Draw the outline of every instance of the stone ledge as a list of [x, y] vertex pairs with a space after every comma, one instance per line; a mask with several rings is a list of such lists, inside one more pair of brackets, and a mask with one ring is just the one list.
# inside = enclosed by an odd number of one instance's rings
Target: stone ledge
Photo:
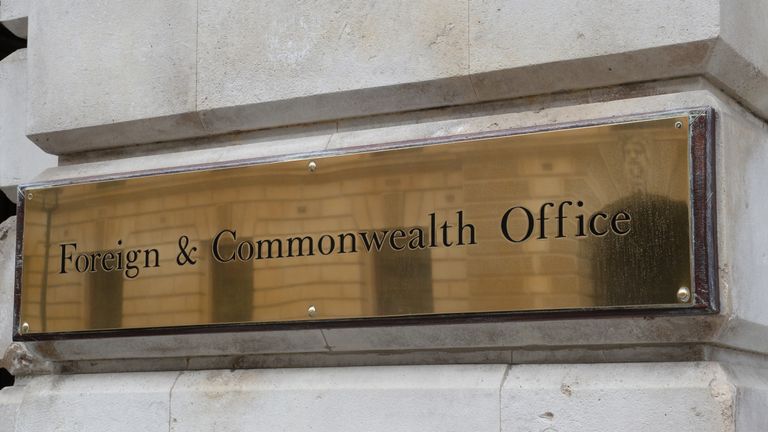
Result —
[[[750, 2], [747, 13], [723, 0], [671, 2], [656, 0], [639, 9], [631, 2], [615, 4], [609, 11], [597, 0], [588, 0], [570, 5], [531, 3], [523, 14], [501, 1], [457, 3], [449, 8], [442, 4], [425, 13], [427, 6], [404, 2], [370, 11], [333, 2], [320, 12], [324, 18], [318, 20], [310, 10], [269, 8], [270, 19], [257, 8], [230, 1], [194, 10], [184, 7], [172, 16], [161, 3], [148, 3], [142, 14], [126, 13], [120, 3], [110, 4], [102, 14], [133, 18], [122, 23], [133, 32], [122, 39], [100, 37], [108, 30], [109, 20], [92, 20], [90, 6], [66, 1], [37, 1], [31, 7], [30, 106], [26, 134], [49, 153], [65, 154], [309, 123], [545, 94], [687, 76], [705, 76], [764, 119], [768, 116], [768, 63], [758, 48], [767, 32], [760, 19], [766, 15], [765, 2]], [[249, 29], [267, 26], [273, 21], [292, 23], [305, 30], [297, 33], [289, 25], [262, 38]], [[134, 60], [134, 65], [104, 64], [102, 57], [122, 53]], [[57, 45], [73, 37], [91, 49], [70, 52]], [[390, 23], [406, 20], [414, 25], [392, 29]], [[553, 19], [560, 21], [557, 27], [535, 25]], [[144, 52], [135, 48], [144, 45], [153, 46]], [[545, 38], [541, 32], [544, 27], [551, 29]], [[601, 19], [608, 12], [613, 19]]]
[[[387, 367], [307, 369], [277, 369], [249, 371], [207, 371], [182, 373], [173, 391], [171, 406], [172, 431], [197, 430], [242, 430], [250, 424], [258, 424], [265, 430], [342, 430], [351, 428], [368, 431], [389, 430], [435, 430], [443, 431], [498, 430], [499, 414], [499, 387], [507, 365], [476, 365], [472, 366]], [[227, 412], [226, 416], [210, 416], [209, 412]], [[295, 408], [286, 413], [286, 406]]]
[[766, 417], [759, 413], [759, 403], [768, 396], [768, 383], [759, 368], [712, 362], [683, 363], [520, 365], [391, 366], [383, 367], [279, 369], [70, 375], [27, 378], [21, 385], [0, 391], [0, 409], [17, 409], [15, 431], [91, 430], [136, 431], [241, 430], [247, 426], [259, 425], [264, 430], [368, 431], [403, 430], [450, 431], [483, 430], [539, 430], [644, 431], [651, 430], [725, 432], [756, 430], [766, 426]]

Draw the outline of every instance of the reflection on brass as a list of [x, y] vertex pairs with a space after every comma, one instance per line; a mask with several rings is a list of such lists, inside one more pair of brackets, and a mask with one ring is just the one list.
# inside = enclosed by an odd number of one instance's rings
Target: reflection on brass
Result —
[[214, 169], [72, 185], [27, 188], [24, 206], [20, 320], [34, 333], [208, 324], [230, 322], [268, 322], [428, 314], [634, 307], [691, 307], [690, 293], [684, 300], [678, 290], [691, 286], [691, 263], [688, 117], [682, 117], [554, 131], [222, 169]]

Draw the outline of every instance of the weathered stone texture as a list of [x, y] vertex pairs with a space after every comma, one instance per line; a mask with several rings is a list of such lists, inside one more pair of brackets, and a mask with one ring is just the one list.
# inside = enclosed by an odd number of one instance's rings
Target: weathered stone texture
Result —
[[[12, 413], [17, 405], [16, 426], [5, 430], [45, 432], [56, 430], [100, 431], [107, 430], [179, 431], [298, 430], [335, 431], [341, 430], [510, 431], [548, 430], [633, 431], [659, 430], [723, 432], [750, 431], [766, 422], [753, 412], [755, 402], [767, 396], [765, 379], [753, 379], [746, 392], [737, 390], [749, 376], [756, 377], [757, 370], [746, 366], [724, 368], [716, 362], [674, 363], [571, 365], [479, 365], [282, 369], [257, 370], [66, 375], [28, 378], [25, 385], [0, 391], [0, 409]], [[745, 399], [750, 403], [739, 408]]]
[[45, 153], [25, 136], [25, 130], [27, 107], [27, 50], [22, 48], [0, 61], [0, 151], [0, 188], [12, 201], [16, 202], [16, 185], [30, 180], [45, 169], [56, 165], [57, 157]]
[[284, 126], [502, 99], [694, 75], [706, 76], [763, 117], [768, 115], [768, 61], [753, 35], [765, 35], [765, 5], [752, 3], [746, 12], [723, 0], [614, 2], [610, 8], [595, 0], [569, 2], [439, 1], [374, 3], [293, 1], [276, 3], [235, 0], [217, 1], [109, 2], [97, 6], [70, 0], [39, 0], [30, 9], [30, 109], [27, 133], [42, 147], [55, 154], [61, 154]]

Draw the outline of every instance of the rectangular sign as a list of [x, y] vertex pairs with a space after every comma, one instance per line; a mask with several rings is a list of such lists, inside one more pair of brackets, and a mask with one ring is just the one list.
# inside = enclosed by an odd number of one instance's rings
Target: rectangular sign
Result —
[[693, 111], [653, 119], [571, 127], [552, 131], [508, 131], [484, 135], [446, 138], [442, 143], [414, 142], [354, 150], [341, 155], [317, 154], [297, 160], [254, 163], [232, 167], [199, 167], [183, 172], [105, 179], [78, 184], [38, 185], [20, 188], [22, 237], [17, 266], [17, 338], [86, 333], [114, 329], [153, 329], [183, 326], [214, 329], [225, 323], [267, 324], [321, 321], [324, 326], [357, 318], [418, 317], [501, 317], [524, 312], [650, 310], [713, 310], [711, 267], [713, 228], [710, 203], [701, 201], [711, 187], [711, 151], [706, 144], [711, 112]]

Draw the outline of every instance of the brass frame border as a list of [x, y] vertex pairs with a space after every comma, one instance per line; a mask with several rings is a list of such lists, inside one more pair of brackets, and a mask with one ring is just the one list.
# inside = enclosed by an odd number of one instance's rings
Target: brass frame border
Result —
[[[716, 149], [715, 123], [716, 113], [711, 106], [610, 117], [556, 124], [410, 140], [272, 157], [266, 157], [132, 172], [25, 184], [18, 187], [17, 226], [15, 272], [13, 341], [34, 341], [212, 333], [337, 328], [474, 323], [633, 316], [631, 317], [714, 314], [719, 312], [718, 267], [717, 261], [715, 157]], [[689, 119], [689, 140], [691, 209], [693, 306], [688, 308], [650, 307], [578, 308], [563, 310], [453, 313], [383, 317], [367, 317], [303, 321], [230, 323], [126, 329], [93, 330], [27, 334], [21, 333], [20, 313], [22, 288], [24, 204], [27, 188], [56, 186], [135, 178], [144, 176], [229, 168], [333, 156], [443, 144], [487, 138], [492, 138], [659, 119], [686, 115]]]

